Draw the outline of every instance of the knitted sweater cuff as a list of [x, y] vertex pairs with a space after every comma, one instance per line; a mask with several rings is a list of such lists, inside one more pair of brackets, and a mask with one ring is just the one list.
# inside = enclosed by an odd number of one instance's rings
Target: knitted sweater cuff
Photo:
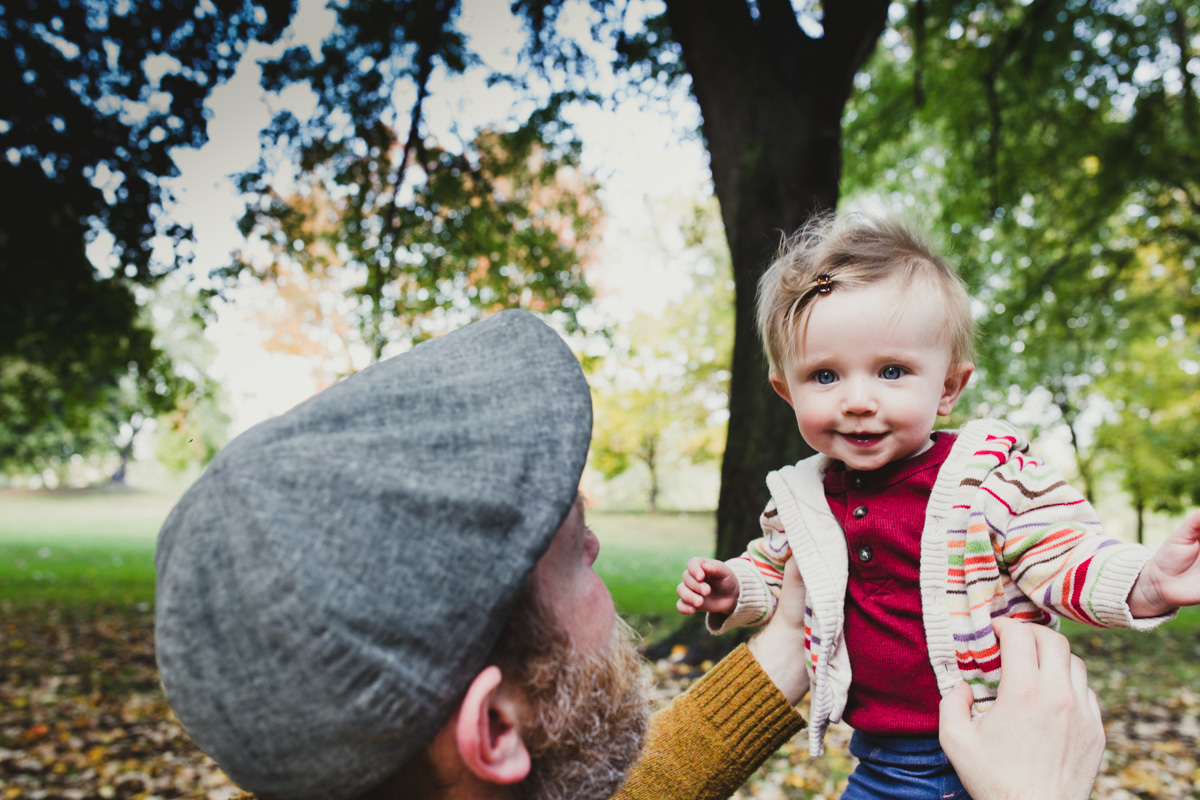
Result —
[[643, 754], [616, 798], [620, 800], [723, 800], [739, 789], [756, 769], [804, 726], [804, 720], [769, 679], [749, 650], [742, 644], [671, 704], [654, 716]]
[[1124, 545], [1119, 552], [1107, 562], [1098, 577], [1094, 593], [1097, 598], [1094, 607], [1102, 626], [1113, 628], [1127, 628], [1140, 631], [1150, 630], [1175, 617], [1178, 611], [1156, 617], [1133, 618], [1128, 605], [1127, 599], [1145, 564], [1154, 554], [1150, 549], [1137, 545]]
[[706, 625], [710, 633], [720, 634], [738, 627], [765, 625], [772, 614], [775, 601], [765, 583], [743, 559], [738, 558], [726, 562], [732, 569], [739, 581], [739, 596], [735, 607], [728, 615], [713, 613], [707, 614]]
[[731, 753], [736, 753], [739, 761], [758, 763], [772, 754], [805, 726], [805, 720], [791, 705], [762, 669], [748, 648], [742, 644], [708, 673], [690, 691], [691, 699], [702, 716], [708, 719], [719, 736], [727, 742]]

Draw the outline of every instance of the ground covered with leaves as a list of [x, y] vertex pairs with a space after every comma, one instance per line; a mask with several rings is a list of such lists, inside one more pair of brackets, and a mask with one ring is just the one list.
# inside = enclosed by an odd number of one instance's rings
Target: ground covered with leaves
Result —
[[[164, 700], [155, 671], [152, 614], [147, 606], [64, 608], [43, 604], [28, 606], [0, 603], [0, 800], [22, 798], [200, 798], [224, 800], [238, 793], [221, 771], [189, 742]], [[1105, 712], [1108, 748], [1094, 797], [1109, 800], [1196, 798], [1200, 793], [1200, 628], [1178, 625], [1148, 634], [1075, 631], [1072, 643], [1088, 663]], [[835, 798], [854, 763], [847, 753], [848, 729], [832, 730], [826, 756], [810, 760], [803, 735], [772, 758], [736, 797], [745, 798]], [[680, 649], [654, 664], [656, 702], [665, 703], [704, 671], [686, 664]]]

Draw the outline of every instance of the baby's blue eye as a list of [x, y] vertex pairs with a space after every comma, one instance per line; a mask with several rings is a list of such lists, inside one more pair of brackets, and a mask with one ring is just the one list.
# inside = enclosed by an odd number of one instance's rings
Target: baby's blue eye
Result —
[[894, 365], [890, 365], [885, 367], [881, 370], [880, 375], [884, 380], [897, 380], [903, 376], [906, 371], [901, 367]]
[[824, 369], [816, 372], [813, 376], [813, 380], [819, 384], [824, 385], [832, 384], [836, 379], [836, 375], [830, 370]]

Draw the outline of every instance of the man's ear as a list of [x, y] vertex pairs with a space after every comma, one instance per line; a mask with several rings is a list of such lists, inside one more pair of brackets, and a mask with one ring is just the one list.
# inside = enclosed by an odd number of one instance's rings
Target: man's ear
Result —
[[774, 391], [790, 405], [794, 406], [790, 395], [790, 391], [786, 381], [778, 372], [771, 372], [769, 376], [769, 380]]
[[466, 767], [476, 776], [485, 782], [496, 784], [512, 784], [522, 780], [529, 774], [531, 763], [530, 756], [521, 736], [518, 724], [520, 705], [512, 694], [501, 690], [502, 674], [497, 666], [488, 666], [472, 681], [459, 709], [455, 733], [458, 752]]
[[974, 365], [969, 361], [950, 365], [945, 381], [942, 393], [937, 410], [938, 416], [948, 416], [951, 412], [974, 371]]

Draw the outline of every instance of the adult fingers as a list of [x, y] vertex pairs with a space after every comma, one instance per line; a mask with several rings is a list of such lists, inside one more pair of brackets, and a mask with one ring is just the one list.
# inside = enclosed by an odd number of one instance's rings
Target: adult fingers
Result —
[[1086, 664], [1077, 655], [1071, 654], [1071, 679], [1072, 687], [1078, 696], [1082, 697], [1083, 693], [1087, 688], [1087, 671]]
[[955, 741], [972, 725], [971, 710], [973, 700], [973, 693], [969, 685], [964, 682], [960, 682], [948, 693], [941, 700], [939, 706], [939, 735], [945, 748], [947, 741]]
[[1071, 685], [1072, 656], [1068, 640], [1060, 633], [1041, 625], [1029, 624], [1022, 626], [1028, 629], [1035, 641], [1039, 668], [1044, 678], [1056, 682], [1065, 692]]
[[1083, 707], [1090, 708], [1097, 722], [1102, 722], [1101, 711], [1096, 694], [1088, 685], [1087, 670], [1085, 662], [1077, 656], [1072, 655], [1071, 659], [1072, 687], [1075, 692], [1077, 702]]
[[1093, 690], [1089, 688], [1088, 693], [1089, 706], [1090, 706], [1097, 722], [1103, 723], [1101, 708], [1099, 704], [1097, 695]]
[[1180, 526], [1176, 532], [1175, 536], [1187, 540], [1200, 541], [1200, 510], [1197, 510], [1187, 517]]
[[784, 571], [784, 586], [793, 585], [798, 583], [802, 584], [802, 580], [798, 565], [795, 558], [790, 558], [785, 562]]
[[1038, 654], [1037, 643], [1030, 628], [1039, 626], [1027, 625], [1005, 617], [1000, 617], [992, 620], [993, 628], [999, 643], [1002, 665], [1007, 681], [1002, 682], [999, 690], [1002, 694], [1008, 686], [1023, 686], [1036, 679], [1038, 668]]

